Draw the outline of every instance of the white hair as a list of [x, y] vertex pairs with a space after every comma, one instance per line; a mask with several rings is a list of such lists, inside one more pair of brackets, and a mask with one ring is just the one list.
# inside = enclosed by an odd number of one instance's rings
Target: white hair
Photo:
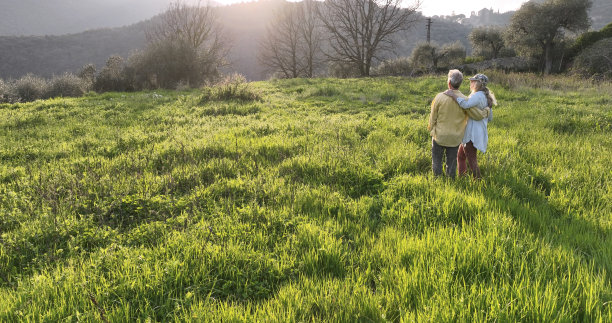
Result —
[[462, 72], [456, 69], [454, 69], [449, 71], [448, 76], [448, 80], [453, 88], [458, 89], [460, 86], [463, 80], [463, 76]]

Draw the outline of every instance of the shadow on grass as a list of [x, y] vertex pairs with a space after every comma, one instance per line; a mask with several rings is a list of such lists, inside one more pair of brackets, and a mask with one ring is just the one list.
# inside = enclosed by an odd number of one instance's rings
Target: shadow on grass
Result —
[[603, 228], [564, 210], [550, 203], [546, 197], [550, 194], [550, 187], [534, 180], [533, 186], [518, 178], [509, 174], [500, 174], [489, 178], [485, 188], [482, 193], [488, 202], [506, 212], [523, 228], [546, 241], [569, 250], [580, 257], [587, 263], [593, 263], [596, 269], [604, 273], [608, 282], [612, 281], [612, 259], [608, 248], [612, 237], [610, 230]]

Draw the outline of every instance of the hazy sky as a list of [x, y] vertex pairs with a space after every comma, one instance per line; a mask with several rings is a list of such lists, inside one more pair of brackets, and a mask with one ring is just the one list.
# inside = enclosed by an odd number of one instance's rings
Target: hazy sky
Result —
[[497, 11], [498, 9], [500, 13], [513, 10], [517, 10], [526, 0], [493, 0], [471, 1], [449, 0], [422, 0], [421, 10], [425, 16], [442, 15], [449, 15], [453, 13], [458, 14], [464, 14], [468, 17], [472, 11], [476, 12], [484, 8], [491, 9]]
[[[523, 2], [527, 0], [489, 0], [473, 1], [451, 0], [422, 0], [421, 10], [425, 16], [442, 15], [449, 15], [453, 13], [458, 14], [464, 13], [468, 17], [472, 11], [476, 11], [486, 8], [492, 8], [496, 11], [498, 10], [502, 12], [518, 9]], [[228, 4], [244, 2], [249, 2], [251, 1], [239, 0], [213, 0], [216, 2], [223, 4]], [[408, 5], [414, 3], [414, 0], [404, 0], [404, 4]]]

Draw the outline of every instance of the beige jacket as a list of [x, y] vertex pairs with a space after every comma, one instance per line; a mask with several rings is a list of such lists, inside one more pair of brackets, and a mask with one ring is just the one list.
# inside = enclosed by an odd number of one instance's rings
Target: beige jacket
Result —
[[[431, 135], [439, 145], [449, 147], [454, 147], [459, 145], [463, 139], [468, 117], [475, 120], [481, 120], [488, 117], [489, 108], [482, 110], [476, 107], [465, 110], [460, 107], [454, 99], [440, 92], [431, 103], [431, 110], [428, 127]], [[468, 98], [456, 89], [454, 93], [463, 98]]]

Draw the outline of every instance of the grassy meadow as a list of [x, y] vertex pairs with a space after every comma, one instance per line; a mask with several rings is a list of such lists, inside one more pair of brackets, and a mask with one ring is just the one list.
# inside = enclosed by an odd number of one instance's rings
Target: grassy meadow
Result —
[[483, 180], [433, 178], [431, 171], [431, 139], [426, 128], [432, 97], [445, 89], [446, 77], [350, 79], [279, 80], [249, 84], [247, 90], [260, 96], [255, 100], [217, 100], [210, 91], [113, 93], [0, 106], [0, 322], [110, 321], [235, 321], [296, 322], [300, 321], [379, 322], [387, 321], [612, 322], [612, 86], [559, 77], [490, 73], [491, 87], [500, 103], [489, 126], [489, 150], [479, 156]]

